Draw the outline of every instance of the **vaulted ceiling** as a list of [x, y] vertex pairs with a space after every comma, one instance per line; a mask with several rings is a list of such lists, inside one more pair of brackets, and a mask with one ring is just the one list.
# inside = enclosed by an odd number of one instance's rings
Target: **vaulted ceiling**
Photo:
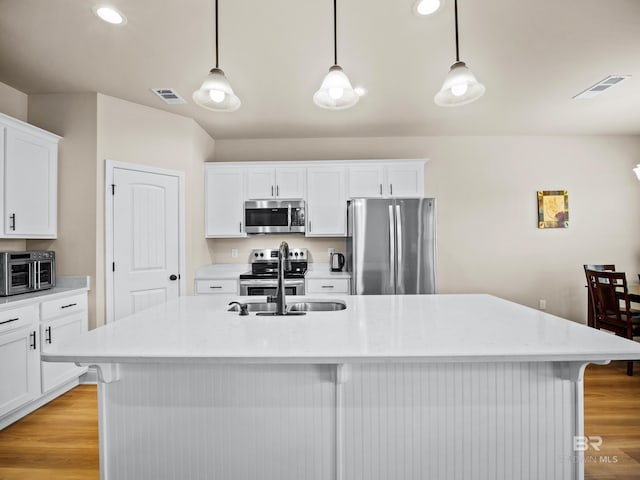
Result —
[[[43, 93], [98, 92], [193, 118], [215, 138], [327, 137], [344, 136], [640, 134], [640, 0], [459, 0], [460, 55], [488, 90], [477, 102], [457, 108], [439, 108], [432, 100], [455, 58], [453, 0], [447, 0], [442, 10], [430, 17], [419, 17], [412, 12], [413, 0], [338, 0], [338, 60], [354, 84], [364, 87], [368, 92], [353, 109], [341, 111], [322, 110], [311, 99], [333, 61], [332, 0], [219, 0], [220, 63], [243, 105], [234, 113], [215, 113], [197, 107], [190, 98], [214, 63], [214, 29], [213, 0], [112, 0], [128, 19], [126, 26], [112, 26], [94, 17], [92, 0], [0, 0], [0, 81], [28, 94]], [[632, 77], [591, 100], [575, 100], [571, 97], [612, 74], [628, 74]], [[188, 102], [181, 105], [166, 105], [149, 89], [171, 86]]]

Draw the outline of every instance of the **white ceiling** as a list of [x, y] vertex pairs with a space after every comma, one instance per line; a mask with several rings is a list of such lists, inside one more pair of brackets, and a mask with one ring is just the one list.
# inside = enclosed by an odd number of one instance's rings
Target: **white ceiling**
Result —
[[[195, 106], [190, 98], [214, 63], [214, 31], [213, 0], [112, 0], [129, 19], [125, 27], [106, 24], [92, 14], [92, 0], [0, 0], [0, 81], [26, 93], [98, 92], [193, 118], [216, 139], [285, 137], [558, 134], [640, 134], [640, 0], [459, 0], [460, 55], [488, 90], [478, 102], [455, 108], [436, 107], [433, 98], [455, 58], [453, 0], [447, 0], [443, 10], [428, 18], [412, 14], [412, 0], [338, 0], [338, 60], [354, 85], [364, 86], [369, 92], [353, 109], [329, 112], [313, 105], [312, 97], [332, 63], [332, 0], [220, 0], [220, 63], [243, 105], [234, 113], [214, 113]], [[591, 100], [572, 100], [571, 97], [611, 74], [630, 74], [634, 77]], [[172, 87], [189, 102], [185, 105], [167, 106], [149, 90], [154, 87]]]

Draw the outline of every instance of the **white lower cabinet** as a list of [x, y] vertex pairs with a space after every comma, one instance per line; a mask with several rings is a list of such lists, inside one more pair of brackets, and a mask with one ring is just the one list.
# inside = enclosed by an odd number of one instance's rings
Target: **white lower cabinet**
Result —
[[41, 361], [41, 353], [46, 351], [50, 346], [82, 334], [87, 330], [88, 313], [87, 304], [87, 292], [46, 301], [36, 300], [31, 305], [0, 311], [0, 429], [1, 429], [69, 389], [87, 369], [71, 363], [55, 363]]
[[9, 310], [0, 313], [0, 417], [25, 404], [29, 403], [40, 395], [40, 353], [37, 347], [37, 305]]
[[195, 295], [218, 294], [231, 294], [238, 295], [238, 280], [224, 279], [217, 280], [195, 280]]
[[330, 278], [326, 279], [317, 278], [313, 279], [306, 279], [306, 287], [305, 294], [309, 295], [326, 294], [349, 294], [350, 288], [350, 279], [346, 278]]

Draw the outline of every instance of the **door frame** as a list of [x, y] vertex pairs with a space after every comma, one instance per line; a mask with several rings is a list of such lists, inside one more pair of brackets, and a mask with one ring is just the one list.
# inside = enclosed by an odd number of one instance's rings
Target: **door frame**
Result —
[[105, 324], [113, 321], [114, 309], [114, 297], [112, 264], [114, 260], [114, 227], [114, 220], [113, 197], [111, 190], [113, 182], [115, 168], [176, 177], [178, 177], [178, 224], [179, 234], [178, 243], [179, 247], [178, 260], [179, 266], [178, 295], [183, 296], [186, 292], [186, 253], [185, 248], [186, 244], [185, 209], [185, 172], [146, 165], [123, 162], [106, 159], [105, 164], [105, 263]]

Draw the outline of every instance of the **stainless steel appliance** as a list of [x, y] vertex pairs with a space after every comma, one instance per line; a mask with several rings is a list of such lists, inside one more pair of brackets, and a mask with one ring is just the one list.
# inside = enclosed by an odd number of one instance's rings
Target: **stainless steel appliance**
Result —
[[339, 253], [332, 253], [330, 257], [330, 263], [331, 271], [334, 272], [341, 272], [344, 266], [345, 262], [345, 257], [343, 254]]
[[435, 207], [436, 203], [434, 198], [415, 199], [404, 198], [386, 199], [359, 199], [348, 201], [348, 235], [346, 241], [346, 270], [352, 273], [351, 294], [429, 294], [436, 292], [435, 259]]
[[55, 252], [51, 251], [28, 251], [24, 252], [0, 252], [0, 296], [6, 296], [48, 289], [55, 286]]
[[[278, 249], [254, 249], [251, 253], [251, 271], [241, 274], [239, 282], [240, 295], [251, 296], [275, 296], [278, 282]], [[308, 253], [306, 248], [300, 249], [289, 249], [290, 270], [285, 272], [284, 286], [286, 295], [304, 295], [305, 291], [304, 284], [304, 278], [308, 265]]]
[[256, 200], [252, 201], [245, 201], [244, 207], [245, 221], [245, 229], [246, 233], [300, 233], [305, 231], [305, 204], [304, 200]]

